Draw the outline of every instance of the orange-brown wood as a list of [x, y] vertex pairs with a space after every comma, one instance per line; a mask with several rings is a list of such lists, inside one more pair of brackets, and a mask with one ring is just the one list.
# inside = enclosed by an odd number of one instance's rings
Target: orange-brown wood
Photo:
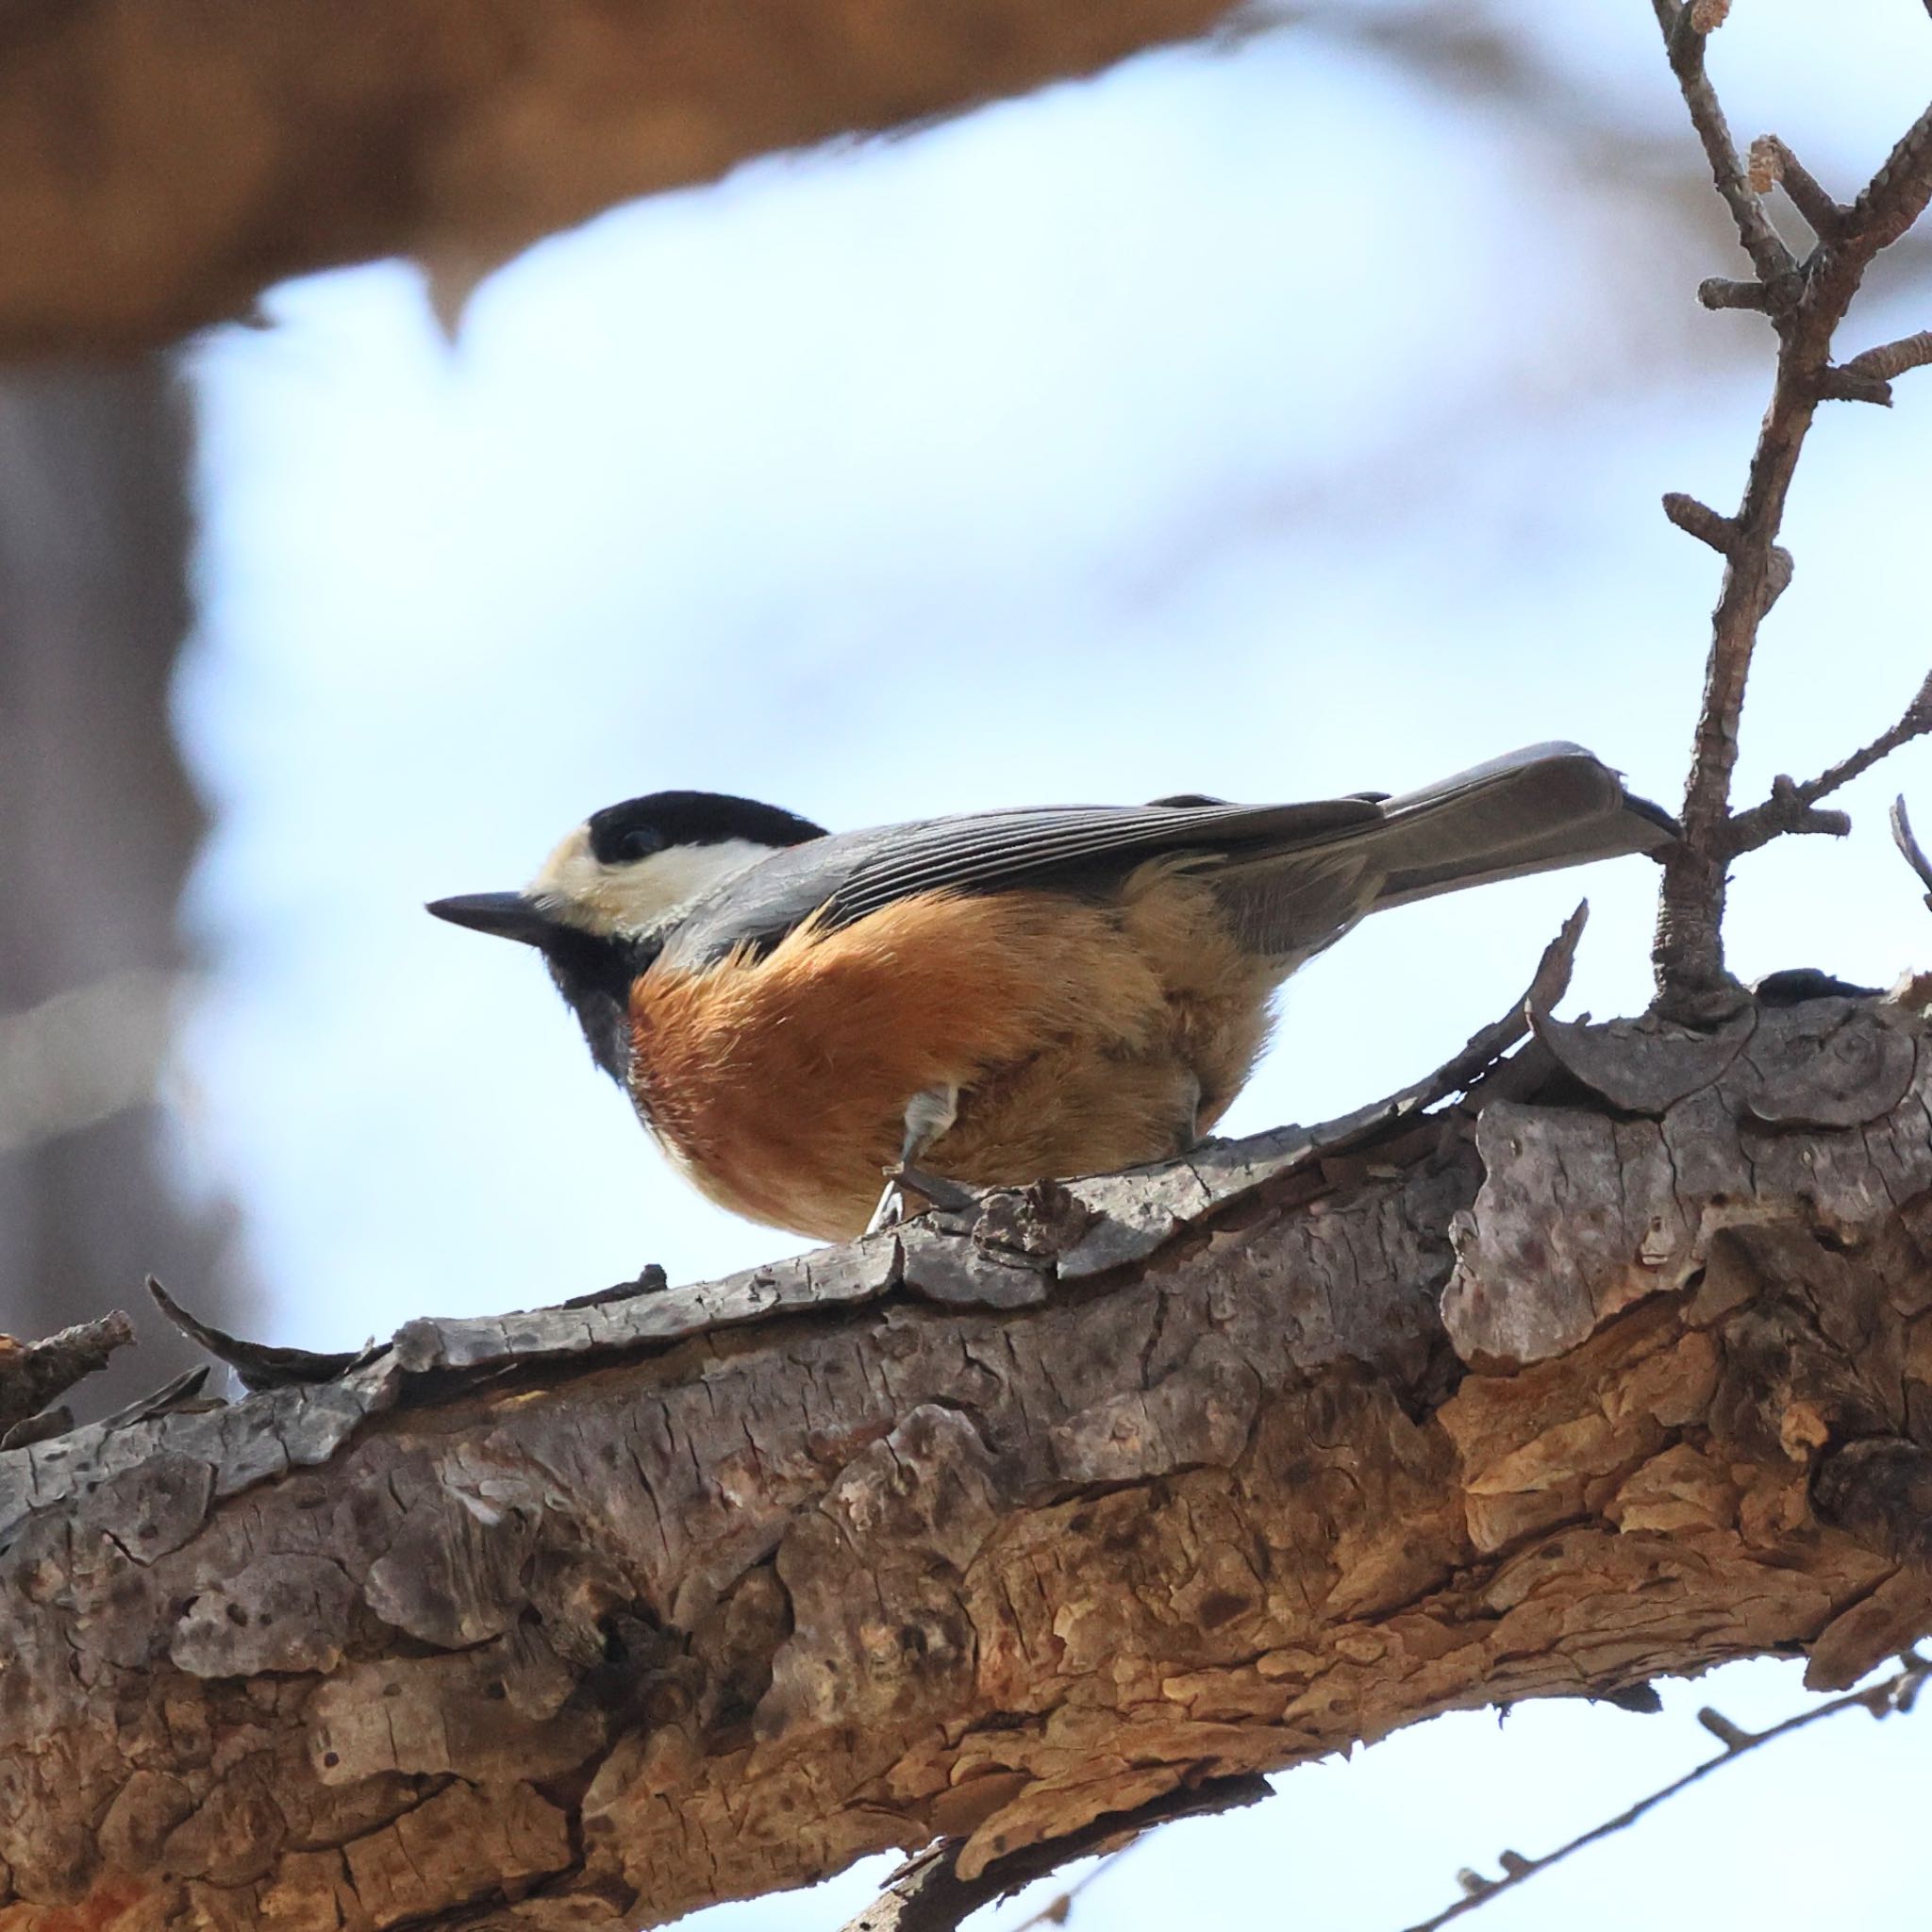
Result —
[[1100, 906], [1048, 892], [911, 897], [843, 929], [799, 928], [761, 960], [737, 955], [697, 974], [645, 974], [631, 997], [632, 1091], [651, 1128], [705, 1193], [735, 1212], [825, 1239], [844, 1239], [863, 1226], [901, 1145], [907, 1103], [925, 1089], [959, 1089], [957, 1122], [920, 1157], [922, 1166], [974, 1186], [1010, 1185], [1166, 1158], [1221, 1115], [1264, 1044], [1276, 973], [1234, 942], [1209, 889], [1161, 860], [1136, 873], [1116, 901]]

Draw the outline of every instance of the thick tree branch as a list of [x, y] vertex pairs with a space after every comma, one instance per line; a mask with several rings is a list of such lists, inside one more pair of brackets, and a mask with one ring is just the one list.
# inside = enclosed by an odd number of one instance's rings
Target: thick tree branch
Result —
[[486, 1321], [414, 1323], [340, 1377], [80, 1430], [0, 1457], [0, 1929], [41, 1932], [130, 1913], [142, 1924], [618, 1928], [820, 1876], [868, 1852], [943, 1841], [947, 1884], [1006, 1878], [1203, 1791], [1323, 1755], [1442, 1710], [1541, 1695], [1613, 1694], [1737, 1656], [1806, 1654], [1813, 1684], [1840, 1688], [1932, 1627], [1932, 1034], [1911, 1011], [1874, 999], [1745, 1010], [1716, 1034], [1643, 1022], [1574, 1027], [1532, 1008], [1535, 1039], [1462, 1106], [1424, 1116], [1399, 1107], [1338, 1139], [1285, 1130], [1162, 1169], [1040, 1189], [713, 1284]]
[[392, 254], [424, 260], [448, 310], [483, 274], [543, 235], [579, 223], [620, 200], [714, 177], [756, 155], [908, 123], [1099, 69], [1144, 47], [1206, 32], [1228, 10], [1228, 0], [1070, 0], [1049, 8], [980, 0], [939, 8], [899, 0], [856, 8], [796, 0], [722, 8], [697, 0], [202, 0], [187, 27], [175, 0], [91, 0], [91, 5], [16, 5], [0, 15], [0, 357], [148, 346], [246, 309], [261, 288], [295, 273]]
[[[1782, 831], [1836, 829], [1836, 815], [1805, 814], [1794, 787], [1757, 811], [1740, 833], [1728, 808], [1743, 695], [1760, 623], [1790, 575], [1790, 558], [1775, 542], [1803, 442], [1822, 399], [1888, 402], [1887, 351], [1834, 368], [1832, 340], [1873, 258], [1912, 226], [1932, 195], [1932, 108], [1914, 125], [1854, 204], [1840, 209], [1782, 142], [1768, 136], [1754, 144], [1749, 166], [1740, 159], [1705, 66], [1705, 42], [1724, 9], [1654, 0], [1672, 65], [1713, 175], [1757, 275], [1753, 284], [1708, 283], [1699, 291], [1708, 306], [1761, 308], [1779, 338], [1776, 375], [1738, 512], [1726, 518], [1679, 494], [1665, 499], [1672, 519], [1726, 558], [1682, 813], [1683, 841], [1666, 858], [1654, 958], [1663, 1016], [1693, 1024], [1713, 1024], [1740, 1007], [1746, 996], [1723, 965], [1722, 926], [1728, 862]], [[1779, 181], [1820, 239], [1800, 264], [1773, 228], [1759, 196]], [[1910, 364], [1911, 349], [1894, 344], [1902, 368]]]

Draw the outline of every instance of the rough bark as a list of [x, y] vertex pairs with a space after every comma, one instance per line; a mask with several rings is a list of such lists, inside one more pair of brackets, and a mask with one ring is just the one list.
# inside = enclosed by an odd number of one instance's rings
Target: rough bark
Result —
[[1045, 8], [998, 0], [849, 5], [775, 0], [723, 8], [687, 0], [19, 0], [0, 12], [0, 356], [152, 345], [241, 311], [271, 282], [305, 271], [395, 254], [417, 256], [457, 289], [537, 239], [631, 196], [713, 178], [745, 158], [775, 150], [896, 126], [1099, 68], [1144, 46], [1202, 33], [1228, 9], [1228, 0], [1069, 0]]
[[487, 1321], [408, 1323], [389, 1349], [331, 1380], [68, 1435], [0, 1457], [0, 1928], [95, 1926], [625, 1926], [824, 1875], [864, 1853], [955, 1838], [958, 1882], [1179, 1791], [1327, 1753], [1443, 1710], [1535, 1696], [1605, 1693], [1747, 1655], [1806, 1655], [1814, 1685], [1842, 1685], [1932, 1624], [1932, 1027], [1886, 1001], [1824, 999], [1745, 1013], [1716, 1038], [1644, 1021], [1587, 1028], [1549, 1023], [1466, 1104], [1317, 1148], [1290, 1129], [1146, 1174], [1047, 1188], [721, 1282]]

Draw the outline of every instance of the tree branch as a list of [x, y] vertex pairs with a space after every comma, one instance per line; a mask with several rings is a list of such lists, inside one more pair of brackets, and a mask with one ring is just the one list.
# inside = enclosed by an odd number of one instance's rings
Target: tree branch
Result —
[[1782, 186], [1786, 194], [1820, 241], [1834, 241], [1841, 230], [1847, 213], [1826, 192], [1783, 141], [1774, 135], [1764, 135], [1752, 143], [1747, 173], [1752, 191], [1762, 195], [1774, 183]]
[[[1729, 799], [1745, 685], [1761, 621], [1791, 575], [1790, 557], [1775, 542], [1797, 462], [1817, 405], [1827, 398], [1887, 403], [1889, 359], [1894, 351], [1907, 367], [1915, 351], [1903, 343], [1833, 368], [1832, 339], [1873, 258], [1912, 226], [1932, 195], [1932, 108], [1914, 125], [1855, 202], [1841, 210], [1780, 140], [1768, 136], [1754, 144], [1750, 164], [1740, 163], [1705, 66], [1705, 40], [1724, 11], [1653, 0], [1672, 65], [1713, 175], [1757, 275], [1754, 284], [1706, 283], [1699, 292], [1708, 307], [1758, 307], [1771, 317], [1779, 343], [1775, 379], [1737, 514], [1726, 518], [1679, 494], [1664, 499], [1672, 519], [1726, 558], [1681, 819], [1685, 836], [1665, 860], [1654, 958], [1661, 1015], [1681, 1022], [1710, 1024], [1740, 1008], [1746, 996], [1724, 966], [1722, 926], [1728, 861], [1784, 831], [1837, 829], [1840, 815], [1808, 813], [1796, 786], [1753, 812], [1741, 831], [1730, 817]], [[1821, 239], [1800, 264], [1769, 224], [1758, 192], [1779, 181]]]
[[1874, 378], [1885, 383], [1913, 369], [1932, 364], [1932, 331], [1923, 331], [1866, 351], [1850, 358], [1842, 367], [1842, 371]]
[[751, 157], [906, 125], [1095, 71], [1144, 48], [1208, 32], [1229, 9], [1229, 0], [1068, 0], [1045, 8], [1010, 0], [959, 0], [950, 7], [827, 7], [819, 0], [774, 0], [750, 9], [686, 0], [611, 6], [597, 0], [388, 0], [361, 25], [307, 0], [202, 0], [186, 33], [175, 0], [95, 0], [88, 6], [14, 6], [0, 11], [0, 357], [125, 353], [247, 311], [260, 290], [292, 275], [391, 255], [424, 262], [441, 312], [452, 317], [482, 276], [536, 241], [632, 197], [716, 178]]
[[1407, 1928], [1407, 1932], [1434, 1932], [1533, 1878], [1588, 1846], [1632, 1826], [1652, 1810], [1749, 1753], [1853, 1709], [1864, 1709], [1875, 1718], [1910, 1711], [1932, 1669], [1932, 1663], [1912, 1655], [1899, 1671], [1877, 1685], [1841, 1696], [1800, 1713], [1760, 1733], [1746, 1732], [1709, 1707], [1699, 1713], [1700, 1721], [1725, 1747], [1720, 1754], [1672, 1783], [1643, 1797], [1622, 1812], [1541, 1857], [1530, 1859], [1507, 1851], [1501, 1857], [1505, 1875], [1493, 1880], [1466, 1874], [1469, 1894], [1435, 1916]]
[[824, 1875], [871, 1852], [947, 1842], [922, 1908], [1067, 1857], [1190, 1797], [1364, 1741], [1439, 1711], [1545, 1695], [1610, 1694], [1742, 1655], [1806, 1653], [1814, 1685], [1840, 1689], [1932, 1627], [1932, 1363], [1919, 1332], [1932, 1182], [1932, 1027], [1886, 1001], [1830, 998], [1748, 1011], [1716, 1035], [1647, 1021], [1569, 1026], [1530, 1002], [1535, 1040], [1446, 1110], [1387, 1103], [1325, 1134], [1289, 1128], [1151, 1171], [1038, 1188], [718, 1282], [482, 1321], [416, 1321], [334, 1379], [277, 1386], [229, 1407], [175, 1401], [0, 1456], [1, 1924], [33, 1932], [133, 1913], [158, 1932], [272, 1923], [609, 1932]]
[[1726, 120], [1704, 65], [1707, 36], [1722, 23], [1727, 8], [1706, 5], [1703, 0], [1652, 0], [1664, 37], [1669, 58], [1719, 192], [1732, 216], [1740, 242], [1765, 289], [1775, 288], [1795, 270], [1796, 262], [1770, 222], [1735, 147]]
[[1726, 848], [1733, 858], [1757, 849], [1788, 833], [1821, 833], [1843, 837], [1850, 829], [1850, 819], [1839, 812], [1817, 812], [1816, 804], [1862, 774], [1902, 745], [1932, 730], [1932, 674], [1928, 676], [1898, 722], [1872, 741], [1803, 785], [1781, 775], [1774, 784], [1772, 798], [1747, 811], [1730, 817], [1725, 836]]
[[104, 1368], [113, 1353], [134, 1341], [133, 1326], [125, 1315], [117, 1313], [70, 1327], [39, 1342], [24, 1343], [9, 1336], [0, 1336], [0, 1439], [30, 1423], [48, 1405], [87, 1377]]

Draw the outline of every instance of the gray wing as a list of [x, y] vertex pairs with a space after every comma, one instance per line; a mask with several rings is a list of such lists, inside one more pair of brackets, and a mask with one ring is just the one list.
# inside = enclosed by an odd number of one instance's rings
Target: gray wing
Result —
[[976, 892], [1036, 888], [1100, 895], [1146, 859], [1170, 855], [1186, 858], [1211, 881], [1245, 942], [1268, 957], [1303, 957], [1334, 940], [1366, 911], [1469, 883], [1653, 846], [1667, 838], [1669, 822], [1652, 807], [1635, 818], [1616, 775], [1576, 746], [1544, 745], [1512, 755], [1400, 800], [1371, 793], [1289, 805], [1243, 806], [1207, 801], [1124, 808], [1075, 807], [972, 814], [828, 837], [781, 851], [700, 902], [666, 949], [667, 963], [692, 969], [741, 943], [769, 945], [816, 913], [834, 925], [848, 924], [897, 900], [934, 891]]
[[829, 836], [778, 852], [698, 903], [665, 949], [666, 963], [689, 971], [745, 943], [767, 947], [816, 914], [832, 926], [847, 925], [894, 901], [931, 891], [984, 892], [1032, 888], [1097, 895], [1147, 858], [1178, 852], [1210, 865], [1235, 852], [1257, 856], [1315, 843], [1378, 822], [1379, 807], [1370, 798], [1353, 798], [1265, 808], [1223, 804], [1046, 808], [964, 815]]

